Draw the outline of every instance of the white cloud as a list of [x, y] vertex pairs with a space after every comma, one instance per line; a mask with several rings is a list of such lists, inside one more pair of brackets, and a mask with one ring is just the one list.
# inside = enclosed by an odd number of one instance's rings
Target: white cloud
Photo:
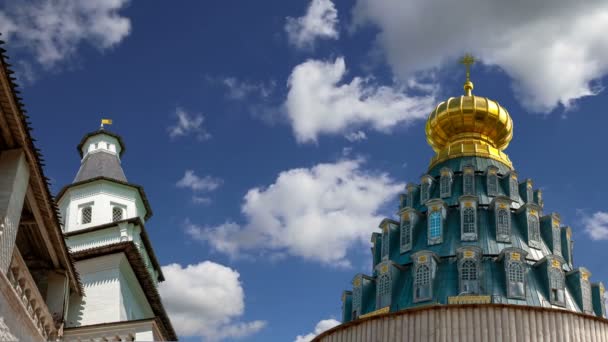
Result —
[[245, 307], [244, 300], [245, 294], [241, 283], [239, 279], [240, 275], [237, 271], [225, 266], [210, 261], [206, 261], [184, 267], [178, 264], [172, 264], [161, 267], [167, 280], [159, 284], [159, 291], [172, 322], [179, 336], [200, 336], [209, 341], [216, 341], [228, 338], [236, 338], [248, 336], [257, 332], [266, 326], [266, 321], [239, 322], [235, 320], [243, 315]]
[[[498, 0], [471, 0], [455, 1], [433, 0], [396, 1], [390, 0], [358, 0], [353, 12], [355, 28], [369, 22], [379, 27], [377, 40], [394, 72], [402, 78], [408, 78], [413, 72], [436, 68], [461, 56], [466, 52], [471, 52], [487, 64], [499, 67], [512, 77], [514, 89], [520, 100], [533, 111], [548, 112], [560, 104], [569, 107], [575, 99], [598, 93], [597, 81], [608, 73], [608, 41], [605, 37], [608, 27], [608, 2], [601, 0], [592, 0], [581, 2], [561, 0], [520, 1], [515, 3]], [[484, 89], [479, 89], [478, 94], [484, 94]]]
[[54, 66], [59, 62], [75, 55], [78, 47], [81, 43], [86, 42], [102, 51], [115, 46], [127, 37], [131, 30], [131, 21], [118, 12], [130, 1], [124, 0], [79, 1], [69, 0], [63, 0], [49, 1], [35, 0], [10, 3], [0, 12], [0, 28], [9, 41], [14, 41], [16, 45], [23, 47], [32, 53], [38, 63], [48, 68]]
[[192, 238], [207, 242], [215, 250], [236, 257], [255, 251], [261, 253], [284, 253], [306, 259], [336, 266], [350, 266], [349, 262], [346, 258], [347, 250], [354, 246], [367, 246], [371, 235], [383, 218], [379, 212], [403, 188], [403, 184], [398, 183], [385, 174], [376, 174], [362, 169], [363, 160], [345, 160], [334, 163], [318, 164], [311, 168], [301, 168], [288, 170], [280, 173], [274, 183], [267, 187], [250, 189], [245, 196], [241, 210], [245, 218], [245, 224], [240, 224], [230, 221], [214, 227], [203, 227], [187, 222], [186, 231]]
[[273, 93], [276, 86], [276, 82], [272, 81], [267, 83], [263, 82], [258, 82], [256, 83], [240, 80], [234, 77], [226, 77], [221, 79], [221, 83], [229, 90], [227, 94], [228, 98], [236, 100], [241, 100], [246, 98], [251, 95], [256, 95], [262, 98], [267, 98]]
[[316, 39], [338, 39], [339, 33], [336, 27], [338, 23], [338, 12], [331, 0], [312, 0], [305, 15], [297, 18], [287, 17], [285, 27], [289, 42], [299, 48], [313, 48]]
[[298, 335], [294, 342], [308, 342], [312, 341], [315, 337], [324, 332], [342, 323], [334, 319], [328, 319], [324, 320], [320, 320], [315, 327], [314, 331], [305, 335]]
[[197, 176], [193, 170], [186, 170], [184, 175], [176, 184], [177, 187], [184, 188], [188, 188], [194, 191], [212, 191], [218, 188], [223, 182], [221, 179], [215, 178], [207, 175], [203, 177]]
[[208, 133], [203, 125], [204, 121], [204, 118], [202, 114], [191, 114], [187, 112], [181, 108], [177, 108], [175, 114], [177, 118], [176, 124], [168, 128], [169, 136], [173, 138], [190, 135], [194, 135], [197, 140], [201, 141], [206, 140], [211, 138], [211, 135]]
[[594, 240], [608, 240], [608, 213], [600, 211], [596, 212], [590, 216], [586, 215], [583, 211], [579, 211], [579, 215], [581, 215], [582, 219], [585, 229], [586, 233]]
[[353, 142], [365, 140], [367, 139], [367, 134], [366, 136], [365, 132], [359, 130], [359, 131], [347, 133], [345, 136], [345, 137], [349, 142]]
[[179, 188], [189, 188], [192, 192], [192, 201], [197, 204], [207, 205], [213, 201], [209, 197], [200, 195], [201, 192], [210, 192], [215, 190], [223, 184], [223, 180], [218, 178], [213, 177], [208, 175], [201, 177], [195, 174], [194, 170], [186, 170], [183, 177], [175, 184]]
[[387, 131], [398, 124], [426, 118], [435, 103], [433, 93], [427, 93], [421, 96], [409, 96], [404, 93], [405, 89], [399, 89], [373, 84], [372, 80], [354, 76], [350, 83], [340, 84], [346, 73], [346, 66], [343, 58], [338, 58], [333, 62], [329, 61], [309, 60], [299, 65], [294, 68], [288, 81], [289, 91], [284, 105], [296, 138], [300, 142], [315, 142], [319, 134], [342, 133], [364, 125], [379, 131]]

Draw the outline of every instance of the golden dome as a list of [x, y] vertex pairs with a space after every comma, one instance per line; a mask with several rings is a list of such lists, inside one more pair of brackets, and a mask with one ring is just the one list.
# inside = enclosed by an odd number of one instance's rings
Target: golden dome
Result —
[[464, 85], [465, 95], [458, 97], [453, 97], [439, 104], [430, 114], [426, 124], [426, 133], [427, 141], [436, 153], [431, 162], [430, 168], [448, 159], [467, 156], [476, 156], [494, 159], [503, 163], [512, 168], [512, 164], [507, 155], [502, 152], [508, 145], [512, 138], [513, 132], [513, 122], [506, 109], [493, 100], [483, 97], [471, 95], [473, 84], [470, 80], [468, 67], [473, 62], [472, 58], [465, 56], [462, 62], [467, 65], [467, 79]]

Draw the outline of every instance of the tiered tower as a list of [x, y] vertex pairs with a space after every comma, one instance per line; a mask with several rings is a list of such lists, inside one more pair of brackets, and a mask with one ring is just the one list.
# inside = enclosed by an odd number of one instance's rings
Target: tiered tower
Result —
[[151, 217], [152, 212], [143, 188], [128, 181], [121, 166], [121, 158], [125, 151], [125, 146], [121, 137], [102, 128], [84, 136], [77, 148], [81, 157], [81, 166], [72, 184], [63, 188], [57, 196], [58, 202], [63, 219], [63, 228], [67, 243], [71, 250], [84, 287], [85, 297], [73, 296], [69, 299], [69, 310], [66, 323], [65, 338], [69, 340], [85, 339], [154, 340], [175, 340], [176, 336], [157, 291], [157, 283], [164, 280], [162, 272], [143, 224]]
[[462, 60], [467, 66], [467, 78], [464, 85], [465, 95], [443, 101], [430, 113], [426, 126], [427, 141], [435, 152], [428, 169], [417, 184], [410, 183], [401, 197], [398, 211], [399, 221], [384, 219], [380, 224], [380, 232], [371, 234], [373, 269], [371, 275], [359, 274], [352, 279], [352, 290], [343, 292], [343, 324], [317, 337], [318, 341], [340, 340], [344, 335], [349, 340], [380, 340], [380, 335], [401, 340], [448, 341], [458, 338], [471, 341], [520, 340], [531, 335], [553, 341], [576, 337], [588, 341], [605, 341], [608, 337], [608, 326], [603, 299], [604, 285], [591, 282], [591, 272], [573, 263], [572, 229], [561, 221], [559, 214], [545, 211], [541, 190], [535, 190], [531, 179], [520, 179], [509, 158], [504, 152], [513, 136], [513, 122], [507, 110], [493, 99], [472, 95], [473, 85], [469, 77], [469, 67], [473, 60], [469, 55]]

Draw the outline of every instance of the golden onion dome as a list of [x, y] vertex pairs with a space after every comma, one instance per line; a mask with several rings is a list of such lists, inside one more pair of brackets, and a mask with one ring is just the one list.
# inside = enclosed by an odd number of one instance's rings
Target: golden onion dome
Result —
[[436, 153], [431, 162], [430, 168], [448, 159], [470, 156], [476, 156], [490, 158], [502, 162], [512, 169], [512, 164], [508, 157], [503, 151], [507, 147], [513, 136], [513, 122], [507, 110], [497, 102], [488, 98], [472, 95], [473, 84], [470, 80], [469, 66], [475, 61], [470, 55], [466, 55], [461, 62], [467, 66], [467, 78], [464, 86], [465, 94], [459, 97], [452, 97], [438, 104], [430, 114], [426, 124], [426, 133], [427, 141]]

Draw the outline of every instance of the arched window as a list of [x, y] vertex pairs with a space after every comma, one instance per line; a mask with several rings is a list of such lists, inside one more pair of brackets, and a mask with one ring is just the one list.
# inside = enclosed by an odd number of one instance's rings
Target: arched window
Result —
[[414, 286], [414, 301], [417, 302], [421, 301], [430, 300], [432, 296], [431, 287], [431, 274], [429, 266], [424, 264], [418, 266], [415, 273]]
[[442, 228], [442, 215], [440, 211], [435, 211], [430, 214], [429, 221], [429, 238], [430, 240], [439, 239], [441, 238]]
[[420, 199], [421, 204], [424, 204], [430, 197], [430, 184], [425, 181], [421, 184]]
[[390, 231], [387, 227], [387, 229], [383, 230], [382, 239], [382, 245], [381, 249], [382, 253], [382, 257], [383, 259], [387, 259], [389, 256], [389, 246], [390, 248], [389, 241], [389, 235]]
[[496, 219], [497, 225], [497, 239], [502, 240], [510, 237], [510, 214], [507, 208], [501, 208], [497, 210], [496, 216], [497, 215]]
[[550, 302], [553, 304], [563, 306], [565, 305], [564, 287], [565, 285], [563, 272], [558, 268], [554, 267], [550, 267], [549, 275], [550, 289], [551, 287], [550, 296]]
[[391, 293], [391, 282], [390, 275], [388, 272], [379, 276], [378, 280], [377, 291], [377, 300], [376, 304], [378, 309], [383, 308], [390, 305]]
[[446, 172], [442, 172], [442, 174], [440, 178], [440, 197], [443, 198], [450, 197], [451, 195], [451, 176], [449, 172], [450, 171]]
[[528, 226], [529, 242], [530, 246], [539, 248], [540, 246], [540, 234], [539, 221], [536, 215], [530, 214], [528, 216]]
[[409, 220], [403, 220], [401, 223], [400, 247], [402, 253], [411, 249], [411, 221]]
[[460, 269], [461, 293], [473, 294], [477, 294], [479, 291], [479, 278], [477, 264], [475, 260], [471, 259], [463, 261]]
[[114, 223], [123, 219], [123, 209], [119, 207], [113, 207], [112, 210], [112, 219]]
[[475, 234], [476, 232], [476, 226], [475, 209], [471, 207], [468, 207], [463, 209], [463, 233], [466, 234]]
[[81, 209], [81, 224], [86, 224], [91, 223], [92, 219], [92, 207], [90, 206], [86, 206]]
[[465, 170], [463, 177], [463, 194], [466, 195], [473, 195], [475, 194], [474, 183], [474, 172], [471, 170]]
[[487, 179], [487, 186], [488, 196], [497, 196], [498, 194], [498, 178], [496, 172], [492, 172], [488, 174]]
[[533, 191], [532, 186], [531, 184], [527, 184], [526, 193], [527, 201], [525, 202], [529, 203], [533, 203]]
[[509, 261], [507, 265], [507, 291], [508, 297], [513, 298], [525, 298], [525, 275], [524, 268], [521, 262], [513, 261]]

